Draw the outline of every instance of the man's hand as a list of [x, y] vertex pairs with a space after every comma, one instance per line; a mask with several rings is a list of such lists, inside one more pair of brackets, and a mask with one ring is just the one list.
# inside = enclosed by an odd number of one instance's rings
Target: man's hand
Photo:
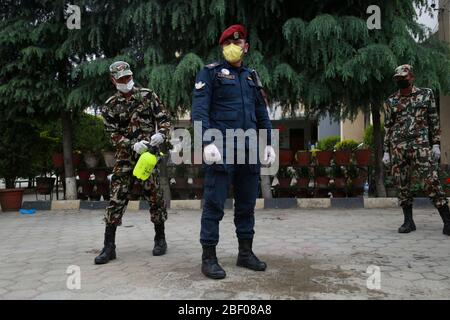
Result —
[[382, 161], [386, 166], [390, 164], [390, 157], [389, 153], [385, 152], [383, 157], [382, 160]]
[[142, 140], [133, 145], [133, 149], [136, 153], [140, 154], [144, 153], [148, 149], [147, 145], [148, 141]]
[[275, 162], [276, 158], [276, 154], [275, 151], [272, 146], [266, 146], [265, 150], [264, 151], [264, 157], [263, 159], [265, 163], [271, 165]]
[[432, 149], [432, 153], [435, 159], [438, 160], [440, 159], [441, 153], [440, 149], [440, 145], [433, 145]]
[[220, 153], [217, 147], [212, 143], [211, 143], [204, 148], [204, 158], [207, 163], [209, 162], [210, 163], [219, 162], [222, 158]]
[[157, 133], [151, 136], [150, 146], [156, 146], [164, 142], [164, 137], [161, 133]]

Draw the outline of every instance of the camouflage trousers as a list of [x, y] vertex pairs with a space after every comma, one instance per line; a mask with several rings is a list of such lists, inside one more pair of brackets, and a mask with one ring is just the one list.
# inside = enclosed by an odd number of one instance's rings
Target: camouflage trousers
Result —
[[[106, 208], [104, 220], [106, 224], [110, 224], [118, 226], [122, 224], [122, 217], [128, 203], [130, 192], [134, 184], [138, 179], [132, 175], [132, 173], [135, 163], [128, 161], [117, 161], [113, 171], [111, 182], [111, 198], [108, 207]], [[143, 198], [148, 201], [151, 221], [155, 224], [159, 224], [167, 220], [167, 212], [162, 189], [160, 185], [159, 172], [158, 168], [156, 166], [149, 179], [145, 181], [140, 181]]]
[[429, 142], [413, 141], [410, 142], [401, 142], [392, 147], [392, 174], [394, 177], [397, 188], [399, 204], [401, 206], [408, 206], [413, 204], [413, 195], [411, 189], [411, 185], [412, 169], [415, 169], [416, 177], [424, 182], [424, 190], [437, 209], [449, 203], [446, 196], [439, 179], [439, 167], [438, 163], [433, 157]]

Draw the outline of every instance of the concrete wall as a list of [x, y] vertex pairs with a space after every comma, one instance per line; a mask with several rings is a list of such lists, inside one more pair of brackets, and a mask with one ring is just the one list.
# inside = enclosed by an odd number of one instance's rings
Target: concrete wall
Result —
[[[442, 133], [441, 140], [442, 157], [441, 162], [443, 164], [450, 164], [450, 100], [450, 96], [444, 96], [440, 95], [440, 120]], [[440, 39], [446, 41], [450, 43], [450, 0], [441, 0], [439, 4], [440, 8], [445, 9], [440, 11], [439, 16], [439, 29], [438, 33]]]
[[350, 139], [354, 140], [358, 142], [362, 142], [363, 141], [365, 125], [365, 119], [364, 115], [361, 111], [356, 118], [352, 121], [348, 120], [345, 120], [341, 121], [341, 140], [345, 140]]
[[325, 116], [319, 120], [318, 127], [318, 140], [331, 136], [338, 136], [341, 134], [340, 129], [340, 123], [337, 121], [332, 121], [332, 120], [329, 116]]

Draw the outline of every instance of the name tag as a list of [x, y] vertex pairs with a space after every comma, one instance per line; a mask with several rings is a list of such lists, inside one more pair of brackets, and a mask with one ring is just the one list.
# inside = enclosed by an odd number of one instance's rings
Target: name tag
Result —
[[231, 80], [234, 80], [235, 79], [235, 75], [229, 74], [229, 75], [222, 73], [218, 73], [217, 75], [219, 78], [223, 78]]

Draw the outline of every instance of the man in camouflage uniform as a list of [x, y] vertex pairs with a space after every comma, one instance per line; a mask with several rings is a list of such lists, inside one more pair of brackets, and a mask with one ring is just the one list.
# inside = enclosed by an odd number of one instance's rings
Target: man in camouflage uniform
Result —
[[[106, 101], [102, 111], [106, 131], [111, 134], [111, 140], [116, 149], [116, 161], [111, 179], [111, 199], [109, 205], [106, 209], [104, 220], [106, 224], [104, 246], [100, 255], [95, 258], [95, 264], [103, 264], [116, 258], [115, 247], [115, 234], [117, 226], [121, 225], [122, 217], [127, 205], [129, 192], [136, 180], [132, 173], [140, 154], [146, 151], [150, 146], [157, 147], [167, 138], [170, 128], [170, 121], [163, 105], [156, 94], [148, 89], [135, 87], [132, 76], [132, 72], [128, 63], [119, 60], [110, 66], [111, 79], [118, 92]], [[164, 230], [164, 223], [167, 218], [167, 213], [159, 180], [159, 173], [156, 166], [150, 178], [142, 183], [144, 198], [149, 202], [151, 219], [155, 227], [155, 244], [152, 255], [163, 255], [166, 251], [167, 247]]]
[[411, 190], [411, 170], [415, 168], [419, 178], [423, 179], [425, 184], [425, 192], [438, 210], [444, 222], [443, 234], [450, 235], [450, 214], [447, 197], [443, 190], [438, 176], [440, 151], [440, 129], [438, 115], [432, 90], [427, 88], [418, 88], [413, 85], [414, 77], [412, 67], [408, 65], [403, 65], [396, 68], [394, 78], [400, 90], [388, 98], [385, 116], [385, 126], [384, 153], [383, 162], [387, 165], [392, 162], [391, 170], [397, 185], [399, 204], [403, 208], [404, 218], [404, 224], [399, 228], [398, 233], [408, 233], [416, 229], [412, 214], [413, 197]]

